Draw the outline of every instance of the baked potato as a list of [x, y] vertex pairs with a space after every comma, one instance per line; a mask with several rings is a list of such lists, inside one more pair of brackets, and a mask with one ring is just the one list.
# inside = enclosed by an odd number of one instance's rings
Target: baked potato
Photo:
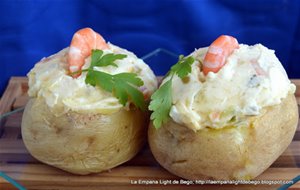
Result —
[[146, 141], [146, 132], [148, 121], [147, 115], [138, 109], [127, 110], [123, 109], [113, 114], [85, 113], [79, 113], [71, 111], [58, 115], [52, 111], [50, 107], [46, 104], [44, 100], [39, 98], [31, 98], [27, 104], [23, 115], [22, 126], [22, 135], [24, 143], [31, 154], [37, 159], [45, 163], [75, 174], [86, 174], [99, 172], [110, 169], [127, 161], [136, 155]]
[[175, 122], [171, 119], [159, 129], [155, 129], [151, 123], [148, 133], [148, 139], [151, 150], [157, 161], [165, 168], [172, 173], [181, 177], [188, 179], [221, 179], [225, 180], [240, 179], [253, 179], [269, 167], [283, 152], [291, 142], [295, 132], [298, 122], [298, 107], [294, 95], [289, 95], [287, 98], [283, 99], [281, 104], [265, 108], [260, 115], [248, 118], [250, 126], [237, 127], [233, 126], [220, 129], [215, 129], [209, 128], [195, 132], [192, 130]]
[[291, 142], [298, 123], [298, 109], [294, 94], [296, 88], [289, 80], [281, 64], [272, 51], [260, 44], [250, 46], [238, 43], [236, 39], [230, 36], [221, 36], [207, 48], [201, 48], [186, 57], [181, 56], [177, 64], [173, 66], [157, 91], [153, 94], [149, 108], [154, 112], [150, 115], [152, 120], [148, 130], [148, 139], [151, 151], [158, 162], [171, 173], [187, 179], [220, 179], [224, 180], [241, 179], [250, 180], [261, 174], [265, 170], [279, 157]]
[[[29, 88], [28, 92], [30, 99], [25, 108], [22, 120], [22, 137], [26, 147], [33, 157], [45, 163], [75, 174], [86, 174], [99, 172], [110, 169], [127, 161], [136, 155], [146, 141], [149, 112], [142, 107], [147, 105], [147, 99], [157, 87], [156, 77], [151, 70], [142, 60], [137, 58], [133, 53], [112, 44], [105, 42], [100, 35], [89, 28], [85, 28], [76, 32], [69, 47], [52, 56], [41, 60], [28, 74], [29, 82]], [[82, 49], [91, 46], [90, 49]]]

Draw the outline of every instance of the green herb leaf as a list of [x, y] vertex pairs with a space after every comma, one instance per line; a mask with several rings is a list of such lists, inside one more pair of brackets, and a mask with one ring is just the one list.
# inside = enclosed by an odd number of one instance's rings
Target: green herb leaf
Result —
[[103, 55], [103, 51], [101, 50], [95, 49], [97, 50], [92, 50], [91, 63], [91, 65], [92, 67], [96, 66], [100, 67], [112, 65], [111, 66], [117, 67], [116, 63], [115, 62], [116, 60], [120, 60], [125, 58], [128, 56], [124, 54], [116, 54], [110, 53]]
[[154, 123], [155, 128], [160, 128], [163, 123], [167, 122], [169, 118], [169, 114], [172, 104], [172, 79], [170, 79], [161, 86], [160, 87], [151, 97], [151, 101], [148, 109], [154, 112], [151, 115], [151, 120], [153, 120], [153, 125]]
[[125, 105], [129, 98], [137, 107], [138, 107], [142, 110], [145, 110], [146, 106], [145, 105], [144, 96], [142, 92], [137, 89], [137, 87], [143, 86], [144, 82], [134, 73], [122, 73], [114, 75], [115, 83], [114, 91], [116, 96], [119, 100], [122, 105]]
[[113, 87], [111, 84], [113, 83], [111, 75], [107, 73], [99, 71], [91, 70], [89, 70], [86, 77], [85, 82], [87, 84], [89, 84], [93, 86], [98, 86], [105, 90], [112, 93]]
[[101, 50], [95, 49], [97, 50], [92, 50], [91, 59], [91, 66], [89, 67], [94, 68], [92, 67], [96, 66], [96, 63], [99, 62], [99, 59], [100, 61], [103, 54], [103, 51]]
[[175, 73], [176, 74], [182, 79], [186, 77], [190, 72], [191, 74], [191, 65], [193, 64], [194, 60], [195, 59], [191, 56], [187, 57], [185, 57], [182, 55], [180, 55], [179, 58], [178, 62], [174, 65], [171, 68], [171, 73]]
[[98, 86], [107, 91], [110, 92], [119, 99], [119, 101], [124, 107], [128, 100], [131, 100], [136, 106], [142, 110], [145, 110], [145, 103], [143, 93], [136, 88], [144, 84], [142, 80], [134, 73], [123, 73], [112, 75], [104, 72], [92, 70], [89, 70], [86, 77], [85, 81], [87, 84], [91, 84], [93, 86]]
[[168, 121], [169, 117], [169, 113], [171, 109], [172, 105], [172, 81], [173, 77], [175, 74], [183, 80], [187, 75], [191, 73], [191, 65], [193, 64], [194, 60], [193, 56], [185, 57], [181, 54], [177, 63], [171, 67], [170, 71], [168, 72], [166, 76], [167, 76], [171, 75], [169, 79], [162, 85], [160, 87], [151, 97], [151, 101], [149, 106], [149, 110], [153, 111], [151, 115], [151, 120], [153, 120], [154, 127], [158, 129], [159, 128], [160, 128], [162, 124]]
[[121, 73], [113, 75], [104, 72], [93, 70], [94, 66], [102, 67], [111, 65], [117, 67], [117, 64], [114, 62], [117, 60], [123, 59], [127, 57], [127, 55], [119, 54], [113, 54], [111, 53], [103, 55], [103, 50], [96, 50], [92, 50], [91, 60], [91, 64], [89, 68], [81, 71], [83, 72], [87, 72], [85, 83], [94, 86], [98, 86], [106, 91], [110, 92], [117, 98], [118, 98], [120, 103], [125, 106], [127, 101], [131, 101], [139, 108], [144, 111], [145, 109], [145, 102], [144, 97], [142, 92], [137, 89], [145, 83], [134, 73]]

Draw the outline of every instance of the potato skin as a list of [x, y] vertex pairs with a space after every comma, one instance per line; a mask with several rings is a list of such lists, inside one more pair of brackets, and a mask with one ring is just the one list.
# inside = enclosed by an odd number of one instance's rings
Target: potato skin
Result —
[[153, 154], [156, 159], [165, 169], [178, 176], [188, 179], [221, 179], [225, 180], [234, 179], [252, 179], [259, 175], [265, 170], [281, 155], [291, 142], [296, 130], [298, 121], [298, 108], [294, 95], [288, 95], [280, 104], [265, 108], [259, 116], [249, 118], [250, 126], [237, 128], [238, 127], [232, 127], [220, 129], [206, 129], [195, 132], [171, 120], [160, 128], [155, 130], [151, 122], [148, 132], [148, 138], [150, 147]]
[[128, 111], [122, 109], [118, 112], [110, 115], [94, 114], [81, 114], [71, 111], [61, 114], [56, 113], [50, 108], [47, 105], [42, 98], [32, 98], [27, 104], [23, 115], [22, 124], [22, 135], [25, 145], [30, 153], [37, 159], [45, 163], [75, 174], [86, 174], [99, 172], [110, 169], [127, 161], [137, 154], [143, 145], [146, 139], [146, 132], [148, 124], [148, 114], [137, 109]]

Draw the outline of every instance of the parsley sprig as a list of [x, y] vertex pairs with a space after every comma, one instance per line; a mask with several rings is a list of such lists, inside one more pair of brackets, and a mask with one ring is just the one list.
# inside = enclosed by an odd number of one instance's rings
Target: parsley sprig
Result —
[[[142, 86], [144, 83], [138, 76], [136, 73], [125, 73], [127, 72], [116, 74], [110, 74], [105, 72], [94, 70], [94, 66], [100, 67], [111, 66], [118, 67], [115, 61], [123, 59], [127, 57], [127, 55], [121, 54], [117, 54], [109, 53], [104, 55], [103, 50], [92, 50], [91, 59], [91, 63], [89, 68], [78, 71], [81, 72], [87, 72], [85, 83], [93, 86], [97, 86], [108, 92], [112, 93], [119, 101], [124, 107], [127, 101], [132, 101], [134, 105], [141, 109], [141, 110], [145, 110], [146, 105], [145, 102], [144, 97], [142, 92], [138, 90], [138, 87]], [[76, 72], [71, 74], [77, 74]]]
[[115, 62], [116, 60], [120, 60], [125, 58], [128, 56], [124, 54], [116, 54], [110, 53], [103, 55], [103, 51], [102, 50], [94, 49], [96, 50], [92, 50], [91, 59], [91, 63], [90, 68], [93, 68], [95, 66], [102, 67], [112, 65], [110, 66], [118, 67], [116, 63]]
[[191, 65], [193, 64], [194, 60], [193, 56], [185, 57], [181, 54], [177, 63], [171, 67], [170, 71], [168, 72], [167, 76], [170, 76], [170, 78], [162, 84], [159, 88], [151, 97], [151, 101], [149, 106], [149, 110], [153, 111], [151, 115], [151, 120], [153, 120], [153, 124], [156, 129], [160, 128], [162, 124], [167, 122], [169, 118], [169, 113], [171, 109], [172, 105], [172, 80], [175, 74], [183, 80], [184, 78], [188, 76], [189, 73], [191, 73]]

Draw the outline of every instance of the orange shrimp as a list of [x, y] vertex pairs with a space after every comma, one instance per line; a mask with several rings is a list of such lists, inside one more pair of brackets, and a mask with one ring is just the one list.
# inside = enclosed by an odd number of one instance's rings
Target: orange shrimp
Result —
[[[90, 28], [85, 28], [78, 30], [73, 36], [70, 46], [69, 51], [67, 56], [68, 62], [69, 71], [72, 73], [80, 70], [81, 68], [84, 64], [85, 58], [86, 58], [91, 55], [92, 50], [95, 49], [99, 49], [103, 50], [108, 48], [107, 44], [101, 35], [97, 33]], [[81, 74], [76, 74], [78, 75], [73, 75], [73, 77], [77, 77]]]
[[239, 47], [239, 45], [237, 39], [231, 36], [223, 35], [222, 35], [216, 39], [209, 47], [204, 59], [203, 64], [203, 72], [206, 76], [209, 72], [213, 72], [216, 73], [222, 68], [225, 63], [226, 59], [233, 51]]

